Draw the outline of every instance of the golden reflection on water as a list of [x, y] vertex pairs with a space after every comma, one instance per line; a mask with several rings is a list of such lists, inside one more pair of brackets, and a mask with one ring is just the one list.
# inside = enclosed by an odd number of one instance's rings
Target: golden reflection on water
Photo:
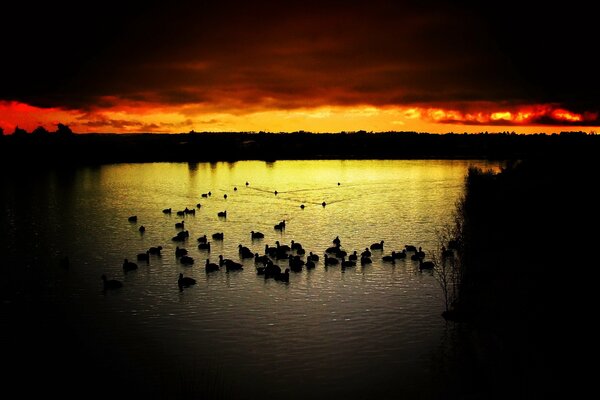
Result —
[[[220, 359], [227, 382], [238, 386], [231, 393], [252, 393], [254, 399], [264, 392], [302, 398], [317, 392], [327, 395], [347, 393], [347, 398], [364, 398], [372, 389], [361, 383], [361, 374], [371, 371], [376, 387], [398, 393], [412, 384], [414, 374], [422, 379], [429, 365], [427, 356], [437, 347], [443, 326], [442, 303], [436, 282], [430, 275], [421, 274], [410, 259], [393, 265], [382, 263], [381, 256], [413, 243], [428, 252], [437, 247], [436, 231], [450, 220], [454, 205], [463, 192], [463, 179], [470, 164], [488, 168], [497, 165], [477, 161], [419, 160], [325, 160], [321, 161], [252, 161], [186, 164], [182, 163], [125, 164], [80, 169], [64, 179], [53, 181], [51, 189], [37, 188], [39, 203], [52, 205], [51, 213], [38, 207], [8, 210], [17, 228], [35, 230], [45, 226], [44, 247], [48, 253], [69, 254], [74, 268], [64, 280], [66, 304], [81, 305], [85, 310], [80, 319], [92, 319], [99, 336], [118, 337], [143, 361], [149, 349], [140, 345], [139, 337], [160, 343], [169, 343], [183, 365], [197, 359]], [[256, 275], [253, 260], [244, 261], [244, 270], [234, 274], [221, 271], [207, 275], [202, 267], [206, 257], [215, 262], [219, 255], [237, 260], [240, 243], [263, 255], [265, 244], [300, 242], [307, 251], [321, 256], [338, 235], [346, 252], [361, 251], [372, 243], [385, 240], [385, 251], [374, 255], [371, 267], [349, 269], [325, 268], [321, 261], [314, 270], [291, 274], [288, 286]], [[121, 267], [123, 260], [160, 244], [164, 253], [133, 273], [124, 274]], [[101, 296], [99, 276], [103, 273], [124, 280], [123, 290], [108, 296]], [[224, 241], [215, 242], [209, 253], [198, 249], [196, 237], [223, 231]], [[197, 262], [191, 267], [182, 266], [173, 255], [176, 246], [186, 247]], [[175, 280], [180, 272], [197, 279], [198, 285], [180, 293]], [[186, 243], [175, 243], [170, 239], [178, 232], [174, 224], [183, 220], [191, 235]], [[8, 232], [14, 246], [30, 252], [29, 240], [21, 241]], [[264, 232], [266, 238], [254, 241], [250, 237], [251, 230]], [[146, 367], [172, 376], [157, 362]], [[273, 225], [285, 219], [287, 229], [277, 232]], [[176, 216], [184, 208], [195, 209], [195, 215]], [[19, 237], [40, 237], [40, 231], [19, 233]], [[138, 223], [127, 222], [130, 215], [137, 215]], [[227, 218], [217, 218], [218, 211], [227, 211]], [[303, 383], [297, 380], [298, 375], [311, 377]], [[140, 224], [147, 228], [143, 235], [137, 230]], [[162, 209], [172, 208], [172, 215], [163, 214]]]

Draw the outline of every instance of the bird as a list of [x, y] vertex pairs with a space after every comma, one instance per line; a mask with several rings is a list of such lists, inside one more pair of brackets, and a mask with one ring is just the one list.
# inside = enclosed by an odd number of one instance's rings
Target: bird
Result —
[[251, 238], [254, 239], [264, 238], [264, 234], [260, 232], [256, 231], [251, 231]]
[[184, 264], [185, 265], [190, 265], [194, 264], [194, 259], [186, 254], [179, 259], [180, 263]]
[[123, 265], [123, 269], [125, 273], [129, 271], [132, 271], [137, 269], [138, 268], [137, 264], [132, 262], [128, 261], [128, 259], [124, 259]]
[[184, 287], [188, 287], [192, 285], [196, 284], [196, 280], [194, 278], [188, 277], [184, 277], [182, 272], [181, 274], [180, 272], [178, 280], [178, 285], [180, 288], [180, 289]]
[[205, 270], [207, 273], [210, 272], [219, 270], [219, 265], [215, 263], [211, 263], [208, 258], [206, 259]]
[[222, 232], [212, 233], [212, 238], [216, 240], [223, 240], [224, 238], [224, 233]]
[[149, 263], [149, 258], [150, 260], [149, 254], [150, 254], [149, 250], [144, 253], [141, 253], [137, 254], [137, 260], [140, 261], [146, 261], [146, 263]]
[[360, 261], [361, 265], [371, 264], [372, 262], [371, 258], [368, 256], [361, 256], [361, 257]]
[[356, 266], [356, 262], [355, 261], [347, 260], [346, 261], [345, 256], [342, 257], [341, 265], [343, 268], [352, 267]]
[[392, 251], [391, 255], [386, 255], [382, 257], [382, 261], [386, 262], [390, 262], [394, 263], [396, 258], [395, 256], [396, 252], [394, 251]]
[[331, 265], [335, 265], [339, 264], [339, 260], [337, 258], [331, 257], [329, 257], [326, 253], [324, 256], [324, 262], [325, 266]]
[[128, 219], [129, 222], [137, 222], [137, 216], [135, 215], [131, 216]]
[[218, 217], [222, 217], [226, 218], [227, 216], [227, 211], [221, 211], [217, 213]]
[[198, 244], [198, 249], [202, 250], [206, 250], [210, 251], [211, 249], [211, 247], [210, 242], [202, 243], [202, 242]]
[[185, 224], [185, 223], [182, 219], [182, 221], [175, 224], [175, 228], [180, 229], [178, 228], [183, 229]]
[[165, 214], [171, 214], [172, 210], [172, 208], [166, 208], [161, 211]]
[[159, 255], [161, 254], [162, 246], [158, 245], [160, 246], [152, 247], [150, 247], [148, 251], [150, 254]]
[[275, 279], [276, 280], [284, 282], [289, 282], [289, 275], [290, 269], [288, 268], [287, 267], [283, 273], [276, 274], [274, 277]]
[[433, 262], [431, 261], [422, 261], [424, 260], [420, 258], [419, 261], [419, 268], [420, 270], [429, 269], [433, 269], [435, 266]]
[[373, 250], [383, 250], [384, 241], [382, 239], [379, 243], [375, 243], [371, 244], [370, 249]]
[[103, 289], [104, 291], [117, 289], [122, 287], [123, 286], [122, 282], [114, 279], [107, 279], [106, 275], [104, 273], [101, 277], [101, 278], [103, 282]]
[[188, 254], [188, 253], [187, 249], [183, 248], [181, 248], [177, 246], [175, 250], [175, 255], [176, 257], [180, 257]]
[[139, 228], [139, 232], [143, 234], [144, 233], [146, 229], [145, 226], [141, 225]]
[[405, 259], [407, 255], [406, 253], [406, 249], [404, 249], [400, 252], [393, 252], [394, 258], [397, 259]]

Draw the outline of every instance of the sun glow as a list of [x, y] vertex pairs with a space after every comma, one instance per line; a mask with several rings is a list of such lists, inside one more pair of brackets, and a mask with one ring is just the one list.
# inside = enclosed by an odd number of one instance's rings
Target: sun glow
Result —
[[379, 132], [396, 130], [439, 133], [453, 132], [518, 131], [523, 133], [542, 132], [559, 132], [565, 128], [583, 130], [600, 124], [594, 124], [598, 118], [598, 113], [577, 113], [552, 105], [539, 105], [507, 107], [496, 107], [492, 104], [471, 104], [461, 107], [391, 106], [380, 107], [368, 104], [349, 106], [328, 106], [282, 109], [247, 110], [237, 109], [219, 111], [204, 108], [201, 104], [193, 104], [177, 106], [138, 102], [121, 102], [113, 98], [105, 100], [106, 107], [87, 110], [65, 110], [57, 108], [41, 108], [18, 102], [0, 102], [0, 125], [8, 135], [18, 126], [30, 131], [41, 125], [52, 132], [58, 123], [67, 124], [75, 133], [177, 133], [193, 131], [246, 132], [256, 131], [279, 132], [307, 131], [314, 132], [368, 131]]

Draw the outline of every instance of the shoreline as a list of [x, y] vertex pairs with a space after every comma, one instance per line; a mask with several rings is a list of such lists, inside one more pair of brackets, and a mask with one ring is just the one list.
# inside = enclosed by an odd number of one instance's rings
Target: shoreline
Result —
[[600, 136], [576, 132], [548, 135], [483, 134], [434, 134], [407, 132], [315, 134], [302, 132], [292, 133], [222, 133], [151, 134], [85, 134], [34, 136], [30, 135], [18, 137], [0, 136], [0, 157], [4, 164], [18, 163], [22, 167], [41, 164], [70, 165], [92, 165], [133, 162], [207, 162], [253, 160], [271, 161], [284, 160], [353, 159], [478, 159], [499, 161], [552, 156], [562, 158], [594, 156], [600, 152]]

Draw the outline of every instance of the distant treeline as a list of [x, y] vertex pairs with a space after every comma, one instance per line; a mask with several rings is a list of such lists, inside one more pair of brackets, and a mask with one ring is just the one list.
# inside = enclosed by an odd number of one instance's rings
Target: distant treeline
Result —
[[436, 134], [409, 132], [388, 132], [372, 133], [363, 131], [344, 133], [311, 133], [307, 132], [277, 133], [212, 132], [172, 134], [74, 134], [64, 125], [62, 131], [0, 136], [0, 157], [6, 162], [81, 164], [175, 161], [186, 162], [215, 161], [309, 159], [487, 159], [504, 160], [551, 154], [558, 156], [595, 156], [600, 148], [600, 136], [581, 132], [564, 132], [560, 134], [537, 134], [529, 135], [509, 133], [453, 134]]

